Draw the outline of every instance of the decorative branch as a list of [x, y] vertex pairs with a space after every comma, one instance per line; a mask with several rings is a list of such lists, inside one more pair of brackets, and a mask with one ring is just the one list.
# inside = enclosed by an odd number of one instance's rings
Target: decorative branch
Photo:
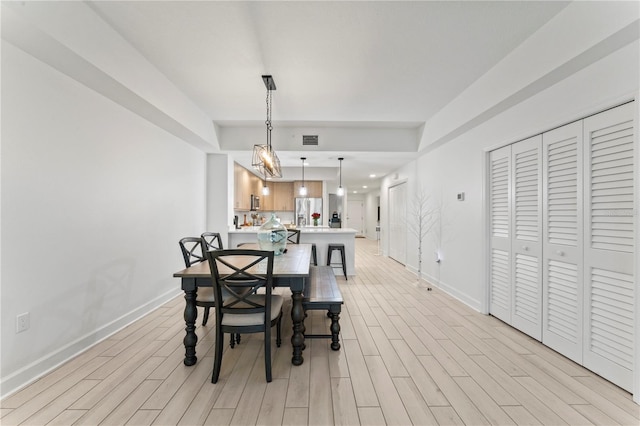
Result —
[[[409, 231], [417, 238], [418, 244], [418, 282], [422, 281], [422, 256], [424, 239], [429, 235], [434, 228], [439, 226], [440, 216], [438, 210], [432, 207], [430, 203], [430, 198], [425, 194], [423, 190], [419, 189], [412, 203], [412, 208], [409, 216], [410, 218], [407, 225]], [[431, 290], [430, 286], [426, 289]]]

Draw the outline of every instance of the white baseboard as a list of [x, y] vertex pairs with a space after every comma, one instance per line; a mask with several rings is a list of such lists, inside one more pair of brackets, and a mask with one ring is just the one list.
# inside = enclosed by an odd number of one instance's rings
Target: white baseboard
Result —
[[[482, 312], [482, 304], [477, 300], [472, 298], [440, 280], [435, 277], [430, 275], [423, 272], [422, 274], [422, 278], [441, 290], [473, 309], [479, 312]], [[417, 276], [418, 272], [416, 268], [407, 265], [406, 268]]]
[[172, 299], [183, 293], [179, 288], [171, 290], [126, 314], [116, 319], [110, 323], [83, 336], [55, 351], [0, 379], [0, 399], [3, 399], [14, 393], [55, 369], [66, 362], [111, 336], [125, 327], [150, 313]]

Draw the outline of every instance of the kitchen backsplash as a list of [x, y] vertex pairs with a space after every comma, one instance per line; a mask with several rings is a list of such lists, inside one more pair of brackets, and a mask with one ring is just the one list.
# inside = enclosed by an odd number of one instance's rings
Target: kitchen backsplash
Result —
[[[264, 217], [264, 221], [268, 220], [273, 212], [269, 211], [252, 211], [244, 211], [236, 210], [235, 213], [238, 217], [240, 226], [244, 223], [245, 217], [246, 214], [246, 223], [252, 224], [253, 222], [252, 214], [257, 214], [259, 222]], [[277, 218], [279, 218], [282, 224], [290, 224], [294, 223], [294, 212], [279, 212], [275, 212]]]

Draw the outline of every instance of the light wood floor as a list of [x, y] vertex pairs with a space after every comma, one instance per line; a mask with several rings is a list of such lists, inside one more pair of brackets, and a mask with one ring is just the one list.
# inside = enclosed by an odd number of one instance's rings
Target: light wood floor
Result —
[[[492, 317], [481, 315], [436, 289], [429, 291], [416, 285], [415, 277], [394, 261], [377, 255], [376, 242], [356, 239], [356, 278], [338, 278], [345, 300], [342, 317], [341, 351], [333, 352], [327, 339], [308, 340], [303, 366], [291, 366], [290, 317], [287, 311], [283, 346], [274, 350], [273, 383], [265, 383], [261, 336], [245, 335], [240, 346], [226, 350], [219, 383], [210, 383], [213, 360], [213, 326], [198, 327], [198, 363], [192, 367], [183, 366], [183, 299], [179, 297], [2, 402], [0, 424], [114, 425], [279, 424], [298, 425], [457, 424], [640, 425], [640, 407], [634, 404], [629, 394]], [[327, 318], [320, 312], [310, 312], [306, 328], [325, 328]]]

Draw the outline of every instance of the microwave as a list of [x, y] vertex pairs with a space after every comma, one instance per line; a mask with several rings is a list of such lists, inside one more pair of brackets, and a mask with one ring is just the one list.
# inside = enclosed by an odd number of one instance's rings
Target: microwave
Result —
[[260, 197], [251, 194], [250, 210], [253, 211], [259, 210], [260, 208]]

